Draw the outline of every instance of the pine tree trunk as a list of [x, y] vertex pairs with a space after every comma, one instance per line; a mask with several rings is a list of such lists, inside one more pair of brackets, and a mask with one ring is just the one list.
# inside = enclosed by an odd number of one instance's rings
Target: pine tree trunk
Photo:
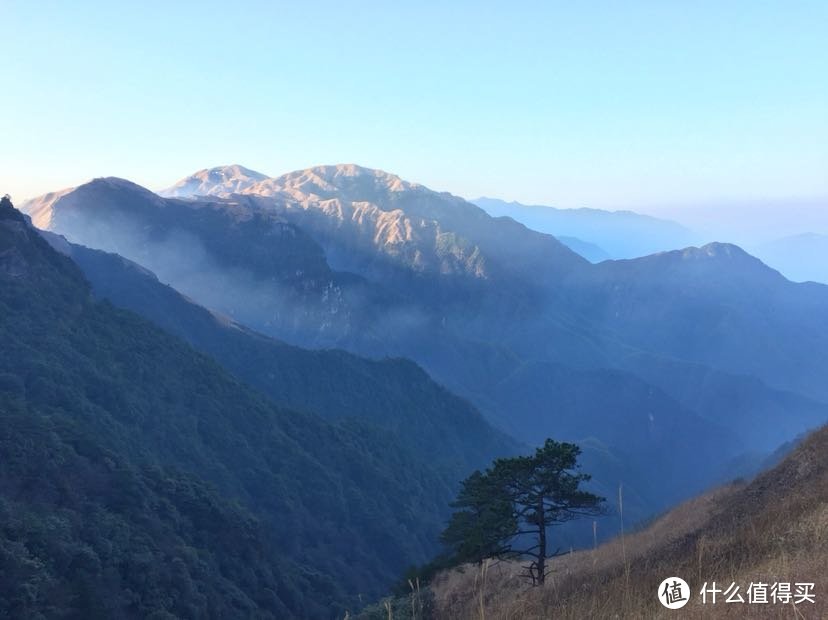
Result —
[[545, 578], [545, 565], [547, 548], [545, 515], [544, 511], [543, 498], [541, 498], [538, 503], [537, 512], [539, 533], [538, 548], [538, 558], [537, 562], [538, 574], [538, 585], [543, 586]]

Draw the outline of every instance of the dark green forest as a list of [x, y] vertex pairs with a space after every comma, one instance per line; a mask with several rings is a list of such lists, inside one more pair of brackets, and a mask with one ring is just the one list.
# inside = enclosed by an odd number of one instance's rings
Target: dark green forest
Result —
[[405, 568], [432, 556], [451, 496], [443, 480], [423, 468], [391, 433], [353, 418], [335, 424], [313, 414], [279, 408], [188, 345], [133, 314], [95, 299], [77, 266], [49, 246], [5, 200], [0, 213], [0, 438], [0, 617], [330, 617], [382, 593]]

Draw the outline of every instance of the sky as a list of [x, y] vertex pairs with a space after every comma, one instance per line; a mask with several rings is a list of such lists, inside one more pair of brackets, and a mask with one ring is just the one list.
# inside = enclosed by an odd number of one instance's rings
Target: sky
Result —
[[0, 0], [0, 82], [6, 87], [0, 105], [0, 190], [19, 200], [102, 176], [120, 176], [157, 190], [198, 169], [234, 162], [273, 175], [318, 164], [351, 162], [396, 173], [404, 178], [470, 198], [483, 195], [565, 207], [638, 208], [645, 211], [736, 203], [822, 204], [828, 189], [828, 1], [558, 2], [421, 1], [417, 2], [125, 2]]

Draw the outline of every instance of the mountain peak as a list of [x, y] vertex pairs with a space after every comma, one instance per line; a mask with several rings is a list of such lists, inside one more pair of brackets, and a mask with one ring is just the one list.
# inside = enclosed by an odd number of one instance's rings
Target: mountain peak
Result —
[[144, 193], [152, 193], [151, 191], [129, 180], [118, 177], [97, 177], [79, 187], [102, 188], [122, 190], [136, 191]]
[[402, 180], [399, 176], [380, 170], [363, 167], [355, 164], [338, 164], [317, 166], [288, 173], [271, 180], [269, 184], [289, 192], [296, 192], [325, 199], [335, 197], [336, 193], [350, 200], [360, 201], [377, 192], [399, 192], [421, 187], [419, 185]]
[[311, 172], [332, 182], [344, 178], [368, 178], [386, 182], [389, 186], [396, 185], [413, 186], [414, 184], [403, 181], [399, 176], [382, 170], [369, 168], [350, 163], [314, 166], [304, 172]]
[[759, 263], [759, 260], [751, 256], [744, 250], [740, 247], [732, 243], [716, 242], [711, 242], [699, 247], [689, 247], [681, 250], [682, 258], [700, 260], [706, 259], [717, 260], [737, 260], [742, 261], [746, 260]]
[[202, 169], [179, 181], [172, 186], [158, 192], [161, 196], [170, 197], [189, 197], [199, 195], [211, 195], [240, 193], [253, 185], [270, 178], [266, 175], [237, 164], [233, 164]]
[[31, 199], [23, 203], [20, 207], [20, 211], [28, 216], [36, 227], [42, 230], [52, 229], [57, 211], [72, 210], [72, 205], [85, 200], [99, 204], [103, 204], [112, 199], [122, 202], [125, 196], [140, 196], [159, 206], [163, 204], [163, 200], [155, 193], [137, 184], [125, 179], [117, 177], [99, 177], [78, 186], [52, 192]]
[[147, 201], [157, 207], [163, 207], [165, 201], [154, 192], [134, 182], [118, 177], [100, 177], [81, 185], [67, 195], [64, 191], [51, 202], [50, 209], [54, 212], [56, 203], [60, 202], [60, 208], [72, 208], [79, 196], [88, 196], [102, 205], [109, 204], [109, 201], [122, 202], [128, 197]]
[[174, 185], [159, 192], [160, 196], [186, 198], [197, 196], [210, 196], [225, 197], [235, 194], [253, 194], [265, 196], [285, 195], [297, 200], [312, 199], [326, 199], [337, 197], [350, 201], [364, 201], [378, 193], [397, 192], [423, 187], [403, 180], [399, 176], [380, 170], [368, 168], [351, 163], [340, 164], [316, 166], [287, 173], [278, 177], [270, 177], [239, 165], [220, 166], [201, 170], [179, 181]]

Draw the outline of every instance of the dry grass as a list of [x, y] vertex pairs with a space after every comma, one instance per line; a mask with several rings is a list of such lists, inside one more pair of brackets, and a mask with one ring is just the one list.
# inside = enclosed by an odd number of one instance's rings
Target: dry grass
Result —
[[[478, 567], [468, 567], [443, 574], [433, 584], [437, 618], [455, 620], [500, 620], [546, 618], [576, 619], [595, 618], [828, 618], [828, 427], [813, 434], [784, 461], [748, 484], [730, 484], [680, 505], [643, 530], [612, 541], [593, 550], [578, 551], [553, 561], [555, 571], [543, 588], [531, 588], [520, 576], [521, 568], [515, 563], [496, 563], [488, 566], [483, 580]], [[703, 583], [715, 581], [726, 588], [732, 582], [742, 585], [742, 594], [750, 582], [815, 582], [816, 604], [785, 605], [731, 604], [701, 605], [698, 593]], [[655, 595], [659, 583], [670, 575], [685, 578], [694, 592], [690, 603], [679, 612], [662, 608]]]

